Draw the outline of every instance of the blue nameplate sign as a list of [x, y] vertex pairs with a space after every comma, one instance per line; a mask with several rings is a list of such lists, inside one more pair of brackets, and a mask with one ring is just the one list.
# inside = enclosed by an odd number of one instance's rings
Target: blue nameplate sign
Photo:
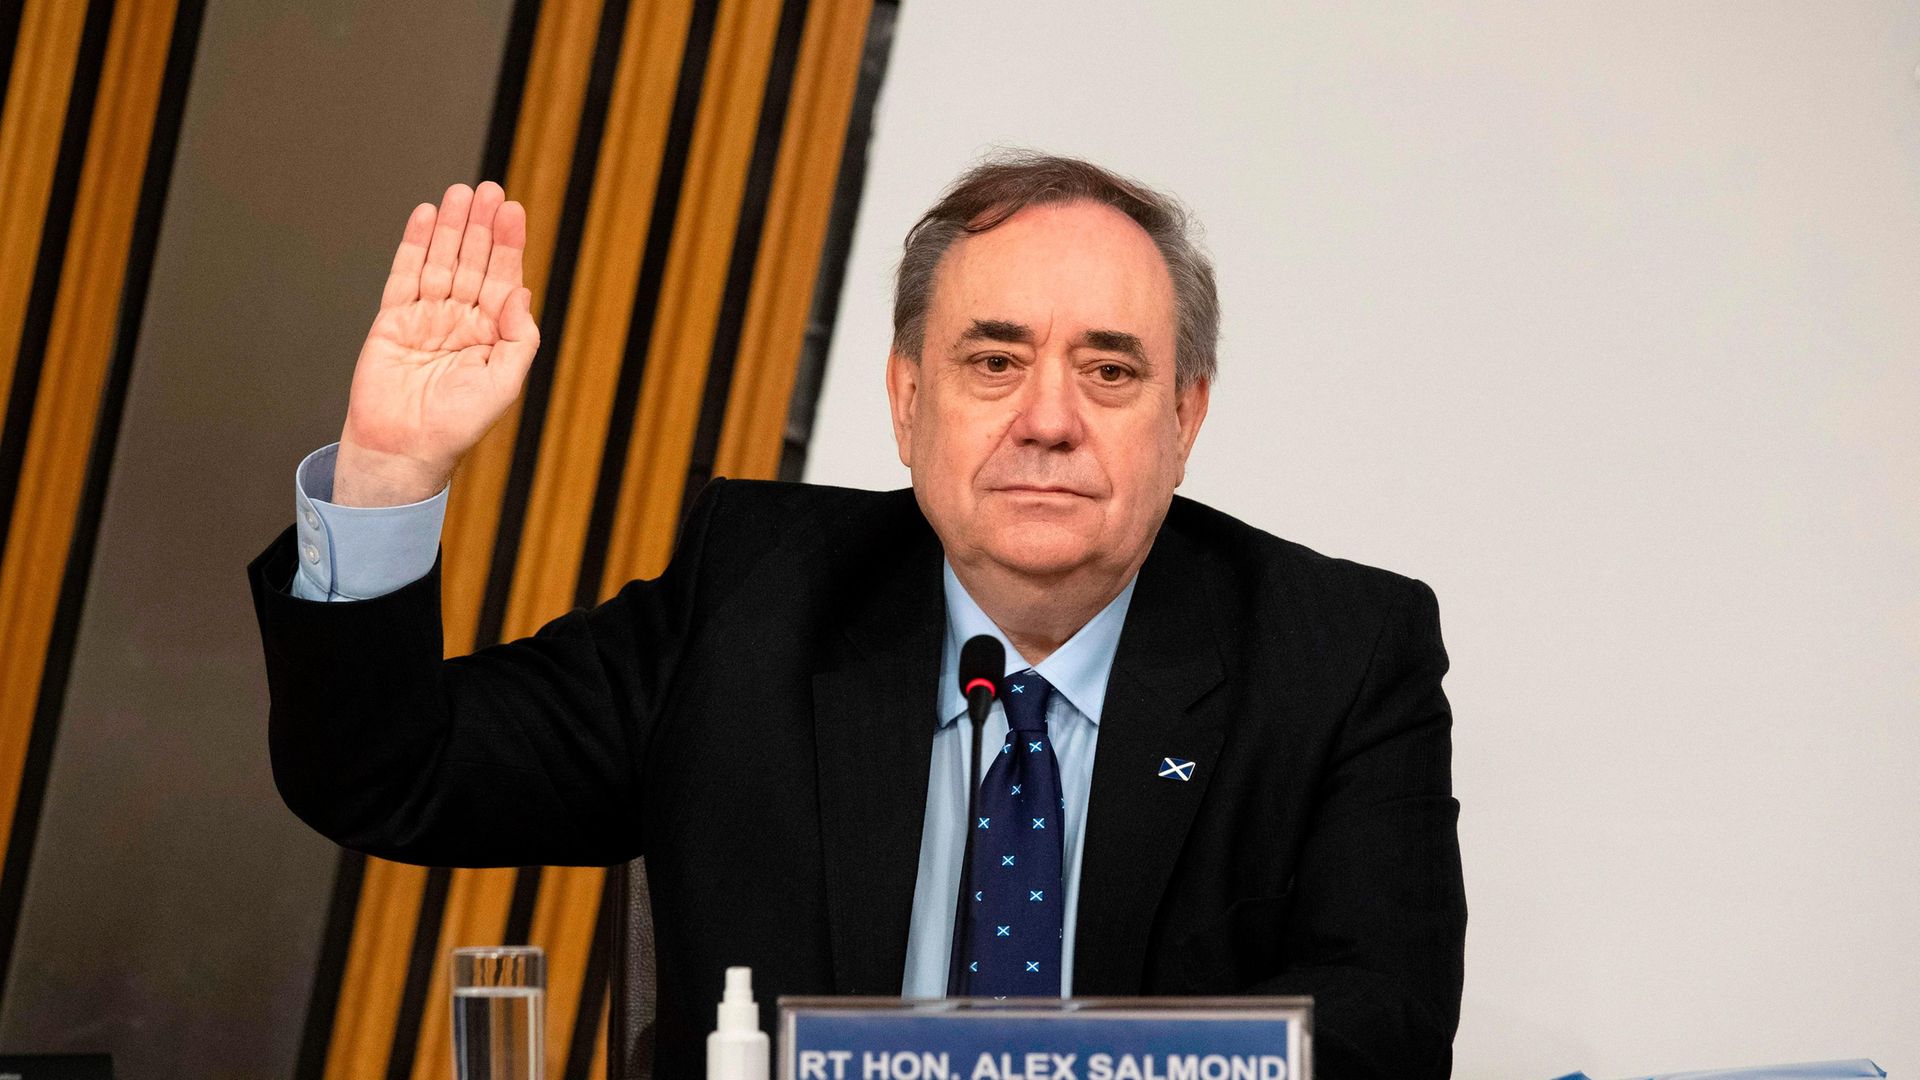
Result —
[[781, 998], [781, 1080], [1311, 1080], [1310, 1001], [1303, 998], [1151, 998], [988, 1001], [972, 999], [923, 1001], [888, 998]]

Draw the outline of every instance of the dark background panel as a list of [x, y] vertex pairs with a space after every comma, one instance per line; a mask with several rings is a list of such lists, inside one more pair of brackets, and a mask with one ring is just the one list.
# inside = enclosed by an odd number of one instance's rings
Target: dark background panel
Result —
[[266, 693], [243, 564], [290, 521], [292, 468], [304, 453], [337, 437], [354, 357], [407, 211], [453, 180], [476, 180], [511, 6], [509, 0], [412, 0], [408, 3], [224, 0], [207, 6], [88, 590], [0, 1019], [0, 1052], [111, 1050], [120, 1078], [290, 1076], [336, 866], [334, 849], [287, 814], [272, 787], [265, 746]]

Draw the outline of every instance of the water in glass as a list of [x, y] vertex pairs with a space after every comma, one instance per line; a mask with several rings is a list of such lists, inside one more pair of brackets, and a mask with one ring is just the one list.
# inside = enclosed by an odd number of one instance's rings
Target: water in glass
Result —
[[453, 1017], [457, 1080], [540, 1080], [542, 1069], [541, 1023], [541, 989], [529, 987], [459, 987], [453, 994]]

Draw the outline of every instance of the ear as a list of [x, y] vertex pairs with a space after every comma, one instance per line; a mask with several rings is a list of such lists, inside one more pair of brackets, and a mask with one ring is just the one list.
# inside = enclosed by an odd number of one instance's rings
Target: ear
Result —
[[1199, 379], [1176, 393], [1176, 420], [1180, 430], [1181, 447], [1180, 454], [1180, 481], [1184, 480], [1185, 467], [1198, 433], [1207, 413], [1210, 400], [1210, 380]]
[[895, 351], [889, 353], [885, 376], [886, 387], [894, 435], [901, 464], [912, 469], [912, 433], [916, 407], [920, 368], [918, 362]]

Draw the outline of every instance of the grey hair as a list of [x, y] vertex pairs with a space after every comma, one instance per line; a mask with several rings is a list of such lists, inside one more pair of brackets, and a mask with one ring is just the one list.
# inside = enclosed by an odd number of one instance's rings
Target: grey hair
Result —
[[1028, 151], [999, 151], [964, 173], [908, 232], [896, 275], [893, 351], [917, 361], [924, 347], [925, 324], [939, 261], [959, 238], [993, 229], [1027, 206], [1086, 201], [1112, 206], [1140, 225], [1160, 251], [1172, 280], [1176, 321], [1176, 387], [1183, 388], [1216, 377], [1220, 311], [1213, 269], [1196, 236], [1197, 227], [1186, 209], [1174, 198], [1083, 160]]

